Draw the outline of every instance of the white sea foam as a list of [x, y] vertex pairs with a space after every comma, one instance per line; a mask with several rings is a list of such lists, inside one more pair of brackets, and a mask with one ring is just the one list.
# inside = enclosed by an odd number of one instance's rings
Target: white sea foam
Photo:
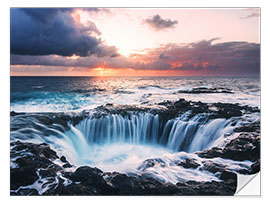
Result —
[[[126, 78], [114, 78], [100, 79], [86, 78], [68, 79], [71, 85], [68, 89], [65, 85], [66, 78], [58, 78], [60, 86], [49, 86], [46, 78], [47, 85], [42, 85], [42, 78], [39, 82], [41, 85], [32, 84], [27, 92], [24, 88], [20, 91], [11, 91], [11, 111], [22, 112], [57, 112], [78, 111], [91, 108], [108, 103], [121, 104], [149, 104], [158, 103], [164, 100], [172, 100], [176, 101], [180, 98], [193, 101], [199, 101], [208, 103], [219, 102], [238, 103], [241, 105], [246, 105], [260, 107], [260, 85], [258, 79], [248, 78], [216, 78], [212, 77], [204, 78], [164, 77], [166, 78]], [[199, 94], [185, 93], [181, 93], [182, 90], [190, 91], [194, 88], [223, 88], [230, 89], [233, 94], [223, 93]], [[20, 78], [15, 79], [20, 81]], [[16, 86], [16, 84], [11, 85]], [[46, 86], [46, 91], [44, 90]], [[103, 91], [98, 91], [100, 89]]]

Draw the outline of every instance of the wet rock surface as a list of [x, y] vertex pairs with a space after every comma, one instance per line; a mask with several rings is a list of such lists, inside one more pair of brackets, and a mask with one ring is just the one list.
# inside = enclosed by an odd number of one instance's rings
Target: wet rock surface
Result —
[[199, 167], [201, 165], [195, 161], [197, 160], [191, 159], [185, 159], [184, 161], [180, 161], [176, 163], [176, 165], [181, 166], [185, 168], [193, 168], [195, 169]]
[[54, 176], [57, 171], [57, 168], [50, 170], [49, 166], [52, 164], [52, 159], [56, 159], [58, 157], [55, 151], [51, 150], [47, 144], [39, 144], [39, 145], [28, 143], [16, 142], [11, 144], [12, 148], [11, 153], [11, 159], [15, 159], [14, 163], [16, 164], [16, 168], [11, 168], [10, 174], [11, 180], [11, 187], [10, 185], [11, 190], [16, 189], [20, 186], [24, 186], [33, 184], [38, 178], [37, 169], [45, 168], [44, 173], [48, 174], [53, 173]]
[[[223, 147], [216, 147], [195, 153], [201, 157], [209, 160], [199, 163], [193, 159], [180, 160], [175, 162], [176, 166], [186, 169], [199, 170], [204, 170], [216, 175], [221, 181], [201, 182], [194, 181], [180, 182], [176, 184], [165, 183], [145, 175], [127, 175], [116, 172], [112, 173], [105, 173], [99, 169], [83, 166], [76, 169], [70, 164], [64, 156], [59, 157], [56, 152], [51, 149], [47, 143], [38, 144], [16, 141], [11, 141], [11, 148], [10, 157], [12, 162], [10, 172], [10, 187], [11, 195], [232, 195], [236, 192], [237, 178], [235, 173], [227, 169], [224, 165], [216, 163], [212, 159], [217, 157], [239, 161], [247, 160], [254, 162], [249, 169], [243, 169], [235, 172], [243, 174], [253, 174], [260, 171], [260, 122], [245, 125], [234, 129], [234, 133], [239, 133], [239, 136], [235, 137]], [[216, 103], [210, 104], [199, 102], [192, 102], [181, 99], [175, 102], [169, 101], [162, 102], [153, 107], [144, 106], [129, 106], [109, 104], [96, 108], [96, 116], [102, 116], [111, 113], [118, 113], [125, 116], [129, 116], [129, 112], [149, 112], [155, 114], [159, 114], [164, 121], [174, 118], [184, 113], [189, 112], [189, 117], [202, 113], [207, 113], [211, 119], [237, 117], [247, 114], [259, 112], [259, 109], [247, 106], [241, 106], [237, 104]], [[11, 132], [26, 126], [24, 122], [27, 119], [37, 120], [44, 125], [49, 126], [63, 132], [69, 128], [68, 123], [76, 124], [84, 118], [88, 116], [89, 112], [83, 112], [77, 115], [67, 115], [62, 113], [26, 114], [11, 112], [11, 120], [16, 119], [16, 123], [13, 122], [11, 126]], [[158, 159], [145, 160], [142, 170], [158, 165], [161, 167], [165, 165], [162, 159]], [[34, 129], [38, 129], [43, 132], [42, 136], [48, 136], [51, 132], [47, 132], [46, 129], [36, 125], [34, 121], [29, 123]], [[31, 136], [31, 132], [25, 132], [27, 136]], [[54, 124], [56, 123], [62, 125], [62, 128]]]
[[[176, 184], [164, 183], [147, 176], [133, 175], [130, 176], [116, 172], [112, 173], [105, 173], [99, 169], [86, 166], [79, 167], [73, 172], [67, 172], [64, 168], [54, 163], [55, 160], [63, 161], [68, 163], [64, 157], [58, 157], [56, 153], [45, 144], [34, 144], [30, 143], [12, 142], [11, 159], [20, 153], [21, 157], [14, 160], [17, 165], [16, 168], [11, 168], [11, 195], [233, 195], [236, 189], [237, 181], [234, 173], [230, 173], [220, 182], [213, 181], [211, 182], [198, 182], [192, 181], [184, 182], [180, 182]], [[197, 163], [193, 160], [187, 160], [180, 164], [184, 167], [196, 167]], [[155, 159], [149, 162], [149, 168], [155, 164], [162, 164], [162, 159]], [[42, 194], [33, 186], [40, 183], [40, 188], [47, 188]]]
[[[154, 114], [159, 114], [163, 121], [169, 120], [179, 116], [189, 111], [189, 118], [190, 118], [198, 114], [209, 114], [209, 119], [221, 118], [225, 118], [238, 117], [247, 114], [258, 112], [261, 112], [257, 107], [243, 106], [236, 103], [235, 104], [227, 103], [211, 103], [211, 104], [199, 102], [188, 101], [184, 99], [180, 99], [177, 101], [165, 101], [158, 103], [154, 105], [124, 105], [108, 104], [98, 107], [92, 112], [92, 116], [98, 118], [105, 116], [109, 114], [119, 114], [125, 117], [129, 117], [130, 113], [134, 113], [147, 112]], [[25, 113], [21, 113], [11, 112], [11, 119], [15, 118], [15, 116], [17, 120], [23, 120], [31, 118], [40, 122], [45, 125], [56, 129], [61, 131], [69, 129], [68, 123], [75, 125], [85, 118], [90, 114], [90, 111], [85, 110], [79, 113], [31, 113], [27, 114]], [[11, 130], [15, 130], [24, 127], [25, 123], [23, 122], [18, 122], [11, 125]], [[54, 125], [54, 123], [58, 123], [65, 128], [61, 129]], [[39, 129], [41, 126], [34, 126], [34, 122], [32, 122], [33, 127]]]
[[210, 88], [204, 87], [200, 87], [198, 88], [194, 88], [190, 90], [182, 90], [178, 91], [178, 93], [193, 94], [205, 94], [222, 93], [233, 94], [232, 90], [225, 88]]
[[261, 111], [256, 107], [251, 107], [246, 105], [242, 106], [237, 103], [233, 104], [229, 103], [203, 103], [199, 101], [197, 102], [192, 101], [188, 101], [184, 99], [180, 99], [177, 101], [165, 101], [158, 103], [154, 105], [122, 105], [108, 104], [101, 106], [97, 107], [92, 115], [97, 118], [105, 116], [109, 114], [118, 114], [122, 116], [127, 118], [135, 112], [138, 113], [144, 112], [148, 112], [154, 114], [158, 114], [162, 121], [164, 123], [171, 119], [178, 117], [188, 112], [187, 118], [191, 118], [199, 114], [208, 114], [210, 119], [224, 118], [226, 119], [234, 117], [239, 117], [245, 114], [249, 114], [259, 112]]
[[197, 152], [198, 156], [205, 158], [211, 158], [218, 157], [240, 161], [248, 160], [254, 162], [256, 162], [253, 166], [251, 171], [249, 173], [253, 174], [259, 171], [260, 165], [260, 128], [259, 123], [253, 123], [240, 128], [236, 128], [235, 131], [238, 132], [241, 130], [244, 131], [248, 131], [246, 132], [241, 132], [238, 137], [232, 140], [223, 147], [224, 148], [218, 147], [214, 147], [210, 149], [205, 150], [201, 152]]

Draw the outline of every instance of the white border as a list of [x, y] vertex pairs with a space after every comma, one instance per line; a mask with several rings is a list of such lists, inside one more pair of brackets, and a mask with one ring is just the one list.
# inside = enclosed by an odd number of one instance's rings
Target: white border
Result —
[[163, 202], [168, 199], [170, 202], [189, 201], [206, 201], [210, 203], [219, 201], [223, 202], [244, 200], [246, 202], [269, 201], [269, 192], [268, 181], [270, 181], [269, 174], [269, 162], [266, 158], [262, 160], [262, 198], [238, 197], [178, 197], [9, 197], [9, 110], [9, 17], [9, 8], [12, 7], [261, 7], [261, 22], [262, 58], [261, 68], [262, 92], [262, 101], [261, 105], [262, 113], [262, 158], [267, 157], [269, 146], [269, 129], [267, 132], [267, 127], [269, 119], [269, 110], [270, 106], [269, 95], [269, 88], [270, 86], [268, 77], [270, 76], [269, 71], [270, 67], [269, 62], [269, 56], [270, 52], [269, 39], [270, 35], [269, 30], [269, 26], [270, 12], [267, 0], [188, 0], [184, 1], [176, 0], [169, 0], [165, 1], [157, 0], [139, 0], [135, 1], [117, 0], [78, 0], [74, 1], [68, 0], [49, 0], [45, 1], [31, 0], [3, 0], [1, 3], [1, 42], [1, 65], [0, 84], [2, 96], [1, 99], [1, 127], [5, 129], [1, 131], [1, 165], [0, 180], [1, 186], [0, 191], [2, 202], [42, 202], [55, 201], [59, 202], [90, 201], [104, 201], [109, 202], [114, 201], [125, 202], [129, 201], [136, 202], [144, 200], [149, 201], [158, 201]]

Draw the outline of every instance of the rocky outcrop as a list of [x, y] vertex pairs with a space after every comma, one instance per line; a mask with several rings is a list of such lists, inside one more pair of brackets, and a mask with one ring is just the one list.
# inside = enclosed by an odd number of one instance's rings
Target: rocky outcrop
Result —
[[204, 87], [200, 87], [198, 88], [193, 88], [190, 90], [179, 90], [178, 93], [193, 94], [209, 94], [220, 93], [233, 94], [232, 90], [225, 88], [210, 88]]
[[[64, 156], [59, 157], [57, 153], [50, 148], [48, 144], [38, 144], [16, 141], [11, 141], [11, 150], [10, 157], [12, 162], [10, 172], [10, 185], [11, 195], [233, 195], [236, 189], [237, 181], [236, 174], [226, 169], [222, 164], [218, 164], [210, 159], [218, 157], [239, 161], [248, 160], [254, 162], [249, 169], [242, 169], [236, 172], [244, 174], [253, 174], [260, 171], [260, 123], [256, 122], [235, 128], [233, 133], [239, 133], [239, 136], [232, 139], [223, 147], [216, 147], [195, 153], [200, 157], [207, 158], [202, 163], [190, 158], [176, 160], [174, 164], [177, 166], [193, 170], [203, 170], [213, 174], [218, 177], [220, 181], [199, 182], [195, 181], [179, 182], [176, 184], [165, 183], [145, 175], [127, 175], [116, 172], [112, 173], [105, 173], [99, 169], [86, 166], [80, 167], [75, 170], [75, 167], [70, 164]], [[159, 114], [162, 120], [166, 121], [188, 112], [190, 117], [202, 113], [209, 114], [209, 119], [238, 117], [250, 113], [259, 112], [259, 109], [235, 104], [218, 103], [210, 104], [199, 102], [192, 102], [181, 99], [175, 102], [169, 101], [161, 102], [154, 107], [106, 104], [95, 109], [97, 116], [101, 116], [111, 113], [117, 113], [128, 116], [130, 111], [143, 112], [147, 111], [155, 114]], [[11, 112], [11, 120], [16, 118], [16, 122], [12, 122], [11, 131], [15, 131], [23, 127], [27, 124], [30, 128], [37, 129], [43, 134], [39, 136], [48, 136], [52, 133], [41, 125], [48, 126], [63, 132], [69, 128], [67, 123], [75, 124], [81, 121], [83, 118], [88, 116], [88, 112], [82, 112], [81, 114], [71, 115], [62, 113], [26, 114]], [[161, 159], [158, 158], [146, 160], [139, 170], [144, 170], [157, 164], [162, 167], [166, 163]], [[23, 122], [27, 119], [31, 119], [29, 123]], [[31, 136], [27, 130], [24, 135]], [[40, 125], [36, 125], [34, 121], [39, 121]], [[56, 123], [60, 125], [53, 125]]]
[[61, 184], [57, 184], [59, 185], [55, 188], [47, 191], [44, 195], [113, 195], [117, 194], [117, 190], [111, 186], [107, 184], [103, 177], [102, 176], [103, 172], [97, 168], [93, 168], [86, 166], [82, 166], [84, 167], [79, 167], [74, 173], [72, 172], [63, 172], [63, 176], [71, 181], [71, 183], [67, 185]]
[[242, 173], [248, 173], [252, 174], [257, 173], [260, 169], [260, 127], [259, 123], [251, 123], [253, 124], [246, 125], [242, 127], [234, 129], [235, 132], [243, 131], [247, 131], [239, 134], [239, 136], [234, 139], [233, 139], [222, 148], [220, 147], [214, 147], [210, 149], [205, 150], [201, 152], [197, 152], [198, 156], [205, 158], [211, 158], [218, 157], [240, 161], [248, 160], [253, 162], [257, 162], [252, 165], [251, 171], [247, 172], [242, 171]]
[[159, 114], [160, 118], [165, 122], [169, 120], [179, 116], [187, 112], [190, 112], [189, 117], [190, 118], [200, 113], [209, 114], [209, 119], [224, 118], [238, 117], [243, 115], [252, 113], [256, 112], [260, 112], [259, 108], [247, 106], [242, 106], [236, 103], [235, 104], [227, 103], [213, 103], [209, 104], [207, 103], [188, 101], [184, 99], [180, 99], [177, 101], [165, 101], [158, 103], [155, 105], [146, 105], [148, 106], [140, 105], [141, 106], [133, 105], [123, 105], [107, 104], [96, 108], [93, 114], [96, 118], [101, 118], [99, 117], [105, 116], [109, 114], [119, 114], [123, 116], [129, 116], [131, 112], [149, 112], [153, 114]]
[[[11, 155], [11, 159], [16, 158], [14, 162], [17, 166], [16, 168], [11, 168], [11, 191], [17, 188], [20, 186], [24, 186], [33, 184], [34, 182], [38, 180], [37, 169], [44, 168], [48, 168], [45, 173], [50, 173], [50, 169], [48, 167], [52, 164], [51, 159], [55, 159], [58, 158], [57, 153], [51, 150], [47, 144], [42, 144], [38, 145], [27, 143], [16, 142], [11, 144], [12, 148]], [[53, 169], [53, 173], [57, 171], [56, 169]]]
[[188, 158], [183, 161], [180, 161], [176, 163], [176, 165], [181, 166], [185, 168], [193, 168], [195, 169], [199, 167], [200, 166], [199, 162], [198, 164], [195, 159], [190, 159]]
[[[13, 161], [13, 166], [11, 169], [11, 195], [233, 195], [236, 189], [237, 181], [235, 174], [223, 171], [220, 176], [221, 182], [211, 181], [213, 182], [198, 182], [194, 181], [184, 182], [180, 182], [176, 184], [164, 183], [147, 176], [121, 174], [117, 172], [111, 173], [105, 173], [99, 169], [86, 166], [79, 167], [73, 172], [67, 172], [64, 168], [65, 164], [69, 164], [65, 157], [60, 157], [46, 144], [41, 144], [23, 143], [18, 141], [11, 143], [11, 158]], [[194, 168], [198, 165], [194, 160], [187, 160], [179, 164], [184, 167], [189, 168]], [[148, 163], [149, 167], [156, 163], [163, 164], [161, 159], [154, 159]], [[40, 185], [39, 188], [47, 188], [42, 193], [33, 185]], [[55, 160], [63, 164], [55, 164]]]

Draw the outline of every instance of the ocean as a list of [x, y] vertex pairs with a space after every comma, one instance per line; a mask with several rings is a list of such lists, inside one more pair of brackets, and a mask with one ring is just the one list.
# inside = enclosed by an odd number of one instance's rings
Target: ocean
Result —
[[[125, 174], [126, 179], [137, 178], [139, 182], [151, 177], [162, 184], [170, 184], [174, 187], [178, 187], [180, 183], [190, 188], [189, 181], [194, 181], [198, 183], [223, 184], [222, 188], [232, 188], [232, 179], [236, 184], [235, 174], [253, 174], [258, 172], [258, 166], [260, 159], [260, 79], [256, 77], [11, 77], [10, 107], [11, 117], [10, 141], [11, 145], [11, 193], [18, 194], [24, 194], [31, 190], [40, 195], [47, 194], [62, 194], [58, 188], [69, 186], [77, 187], [69, 173], [76, 174], [83, 166], [96, 167], [101, 170], [100, 174], [110, 185], [117, 184], [112, 181], [116, 173]], [[30, 173], [30, 180], [21, 178], [17, 179], [24, 170]], [[221, 190], [222, 194], [231, 195], [237, 190], [235, 185], [232, 190]], [[26, 164], [31, 160], [30, 169]], [[46, 169], [47, 173], [40, 173]]]
[[[168, 100], [175, 100], [182, 98], [188, 100], [206, 102], [219, 102], [238, 103], [241, 105], [247, 105], [260, 107], [260, 79], [255, 77], [251, 78], [243, 77], [11, 77], [11, 111], [20, 112], [57, 112], [80, 111], [86, 109], [91, 109], [107, 103], [122, 104], [134, 104], [138, 105], [143, 104], [152, 104]], [[211, 93], [197, 94], [191, 91], [195, 88], [204, 88]], [[233, 92], [233, 94], [223, 93], [217, 93], [223, 89]]]

